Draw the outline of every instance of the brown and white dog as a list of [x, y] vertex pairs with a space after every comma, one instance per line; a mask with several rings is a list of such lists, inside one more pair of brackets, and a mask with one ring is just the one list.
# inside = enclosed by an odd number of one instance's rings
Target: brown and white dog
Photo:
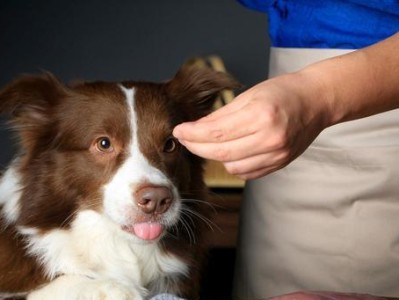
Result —
[[20, 77], [0, 91], [0, 112], [11, 115], [11, 126], [16, 132], [21, 150], [0, 179], [0, 299], [17, 298], [33, 300], [76, 299], [146, 299], [158, 293], [171, 293], [190, 299], [198, 297], [199, 268], [203, 252], [201, 215], [206, 214], [203, 201], [208, 195], [202, 177], [202, 160], [182, 148], [171, 134], [174, 126], [182, 122], [198, 119], [209, 112], [218, 93], [223, 89], [236, 87], [235, 81], [225, 74], [191, 68], [182, 68], [172, 80], [162, 83], [138, 82], [91, 82], [65, 86], [50, 74]]

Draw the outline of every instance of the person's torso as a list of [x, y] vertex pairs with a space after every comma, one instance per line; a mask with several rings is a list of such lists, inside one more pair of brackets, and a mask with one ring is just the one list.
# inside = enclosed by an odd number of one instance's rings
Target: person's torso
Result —
[[399, 0], [325, 0], [321, 1], [307, 0], [238, 0], [243, 4], [250, 8], [267, 13], [269, 24], [269, 34], [272, 46], [277, 47], [302, 48], [358, 49], [373, 44], [394, 34], [399, 31]]

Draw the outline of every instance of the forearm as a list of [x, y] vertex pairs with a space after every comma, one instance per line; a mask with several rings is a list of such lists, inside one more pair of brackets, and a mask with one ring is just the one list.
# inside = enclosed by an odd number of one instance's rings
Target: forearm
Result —
[[308, 85], [311, 91], [307, 90], [306, 93], [309, 97], [308, 101], [315, 106], [315, 110], [323, 114], [327, 126], [342, 122], [356, 119], [397, 108], [399, 108], [399, 57], [398, 53], [399, 45], [399, 33], [388, 39], [369, 47], [348, 54], [323, 61], [310, 66], [295, 74], [306, 79], [310, 84]]
[[399, 56], [397, 52], [399, 48], [399, 33], [383, 42], [362, 50], [355, 51], [346, 55], [326, 60], [309, 66], [297, 72], [275, 77], [258, 84], [237, 96], [235, 100], [203, 119], [190, 123], [182, 124], [175, 128], [174, 134], [185, 147], [199, 156], [223, 162], [228, 172], [235, 174], [244, 179], [258, 178], [285, 166], [301, 154], [326, 127], [342, 122], [364, 117], [399, 107]]

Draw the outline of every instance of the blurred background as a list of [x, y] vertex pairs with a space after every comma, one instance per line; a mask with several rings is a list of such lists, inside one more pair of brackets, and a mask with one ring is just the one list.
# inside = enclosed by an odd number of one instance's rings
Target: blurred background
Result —
[[[268, 55], [267, 24], [266, 16], [261, 13], [249, 10], [234, 0], [161, 0], [156, 1], [140, 0], [122, 0], [118, 1], [102, 0], [79, 1], [75, 0], [61, 1], [39, 0], [32, 1], [16, 0], [2, 0], [0, 4], [0, 83], [1, 87], [22, 73], [37, 73], [43, 70], [50, 71], [63, 81], [68, 82], [75, 79], [92, 80], [141, 80], [160, 81], [171, 78], [184, 61], [195, 56], [219, 55], [223, 60], [228, 71], [248, 88], [267, 77]], [[211, 253], [207, 276], [204, 277], [203, 299], [228, 299], [234, 261], [234, 241], [219, 247], [215, 246]], [[3, 115], [0, 120], [0, 167], [4, 168], [11, 159], [14, 149]]]

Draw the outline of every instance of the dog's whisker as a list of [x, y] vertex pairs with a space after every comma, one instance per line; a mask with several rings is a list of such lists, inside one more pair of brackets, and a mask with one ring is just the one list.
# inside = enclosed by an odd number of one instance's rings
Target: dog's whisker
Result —
[[182, 206], [181, 214], [181, 219], [180, 221], [185, 224], [182, 224], [187, 232], [190, 234], [190, 240], [194, 243], [196, 243], [196, 235], [194, 231], [195, 222], [191, 215], [188, 213], [188, 209], [186, 207]]
[[203, 200], [191, 198], [183, 198], [182, 201], [188, 203], [198, 203], [203, 204], [210, 207], [214, 213], [215, 211], [216, 213], [216, 208], [222, 208], [222, 206]]
[[182, 211], [182, 219], [186, 218], [189, 219], [185, 221], [188, 222], [188, 220], [191, 224], [195, 224], [194, 221], [190, 215], [183, 210]]
[[196, 244], [196, 240], [195, 235], [192, 229], [185, 219], [183, 218], [181, 218], [180, 223], [181, 223], [183, 227], [186, 231], [188, 235], [190, 244]]
[[[214, 228], [214, 227], [221, 232], [222, 232], [221, 228], [218, 226], [208, 218], [207, 218], [199, 213], [187, 207], [183, 207], [182, 210], [186, 216], [190, 216], [189, 215], [197, 218], [202, 221], [213, 231], [215, 231]], [[192, 221], [191, 217], [190, 218]]]

